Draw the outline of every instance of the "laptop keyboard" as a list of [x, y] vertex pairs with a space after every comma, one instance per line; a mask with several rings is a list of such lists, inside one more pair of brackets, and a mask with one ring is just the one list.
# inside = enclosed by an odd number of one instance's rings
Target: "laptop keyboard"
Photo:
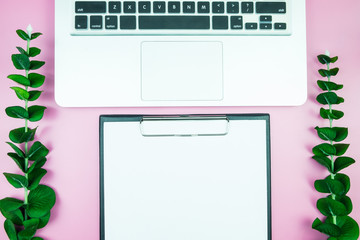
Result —
[[260, 1], [74, 1], [74, 8], [73, 35], [290, 35], [291, 31], [290, 0], [274, 1], [266, 1], [262, 0]]

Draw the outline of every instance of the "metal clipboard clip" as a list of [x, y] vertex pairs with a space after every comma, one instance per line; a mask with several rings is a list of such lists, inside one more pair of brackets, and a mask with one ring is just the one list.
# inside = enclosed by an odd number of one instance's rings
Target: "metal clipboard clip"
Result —
[[145, 137], [184, 137], [207, 136], [224, 136], [228, 134], [229, 130], [229, 119], [225, 116], [195, 116], [157, 117], [152, 117], [144, 117], [140, 122], [140, 128], [141, 134]]

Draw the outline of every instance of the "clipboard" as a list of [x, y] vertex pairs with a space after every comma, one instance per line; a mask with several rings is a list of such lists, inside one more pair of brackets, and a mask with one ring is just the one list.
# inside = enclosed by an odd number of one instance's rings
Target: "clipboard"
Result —
[[271, 173], [270, 150], [270, 118], [268, 114], [231, 114], [227, 115], [156, 116], [138, 115], [100, 115], [100, 240], [239, 240], [243, 239], [262, 240], [271, 240]]

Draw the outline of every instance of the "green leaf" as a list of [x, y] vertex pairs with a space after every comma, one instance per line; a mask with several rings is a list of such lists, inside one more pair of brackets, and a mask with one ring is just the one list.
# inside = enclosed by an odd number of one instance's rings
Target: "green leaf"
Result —
[[329, 198], [322, 198], [317, 201], [317, 207], [320, 212], [325, 216], [344, 216], [347, 214], [347, 210], [345, 206], [340, 202]]
[[20, 209], [16, 209], [18, 210], [12, 211], [10, 212], [1, 210], [1, 212], [5, 218], [10, 220], [15, 224], [20, 226], [21, 224], [22, 226], [23, 218], [23, 214], [21, 210]]
[[322, 55], [319, 55], [317, 56], [318, 60], [321, 64], [329, 64], [331, 62], [331, 58], [329, 56], [321, 54]]
[[318, 95], [316, 99], [320, 104], [326, 105], [333, 104], [337, 104], [338, 102], [338, 97], [336, 93], [332, 92], [326, 92]]
[[30, 68], [30, 61], [28, 56], [24, 54], [13, 54], [11, 58], [13, 63], [14, 67], [19, 70], [29, 70]]
[[20, 231], [18, 235], [19, 239], [20, 240], [31, 240], [35, 234], [39, 223], [39, 219], [31, 219], [23, 222], [24, 224], [24, 230]]
[[46, 163], [47, 159], [44, 157], [34, 162], [33, 163], [29, 168], [27, 172], [29, 174], [34, 170], [40, 168]]
[[334, 56], [336, 57], [331, 58], [331, 63], [335, 63], [338, 59], [338, 56]]
[[15, 92], [17, 96], [20, 100], [27, 100], [29, 98], [29, 94], [25, 89], [18, 87], [11, 87], [11, 90], [12, 88]]
[[332, 128], [327, 127], [319, 128], [318, 126], [314, 128], [317, 130], [318, 135], [322, 140], [331, 141], [336, 137], [336, 130], [335, 130]]
[[28, 78], [30, 82], [30, 87], [34, 88], [38, 88], [38, 87], [42, 86], [45, 80], [45, 76], [40, 74], [34, 73], [30, 73], [28, 76]]
[[[342, 183], [344, 187], [344, 194], [348, 193], [348, 192], [350, 189], [350, 179], [347, 175], [339, 173], [335, 175], [334, 180], [338, 181]], [[328, 176], [327, 179], [331, 179], [331, 176]]]
[[1, 211], [5, 211], [10, 212], [14, 211], [18, 209], [24, 205], [24, 202], [20, 200], [13, 198], [5, 198], [0, 200], [0, 207]]
[[324, 144], [320, 144], [314, 147], [312, 150], [315, 156], [324, 156], [335, 155], [336, 153], [336, 148], [330, 144], [326, 143], [322, 143]]
[[30, 128], [29, 127], [27, 132], [25, 132], [25, 127], [21, 127], [23, 128], [18, 128], [10, 131], [9, 136], [10, 140], [15, 143], [22, 143], [32, 141], [34, 140], [34, 138], [37, 128], [33, 129]]
[[315, 189], [319, 192], [324, 193], [330, 193], [341, 196], [344, 195], [345, 189], [344, 185], [340, 182], [341, 181], [326, 178], [323, 180], [316, 180], [314, 184]]
[[45, 227], [49, 221], [51, 215], [49, 211], [48, 214], [47, 214], [43, 217], [38, 220], [40, 220], [39, 222], [38, 229]]
[[[45, 240], [43, 238], [39, 237], [34, 237], [30, 240]], [[38, 228], [40, 228], [39, 225]], [[39, 224], [40, 226], [40, 223]]]
[[339, 71], [339, 68], [334, 68], [329, 70], [331, 75], [334, 76], [336, 76]]
[[320, 111], [320, 116], [325, 119], [333, 119], [337, 120], [343, 117], [344, 115], [345, 114], [341, 111], [335, 110], [331, 110], [331, 111], [328, 109], [321, 108]]
[[33, 101], [37, 100], [40, 96], [42, 92], [43, 91], [29, 91], [29, 97], [28, 101]]
[[44, 61], [34, 61], [36, 60], [30, 62], [30, 70], [36, 70], [42, 67], [45, 63]]
[[338, 100], [336, 104], [340, 104], [344, 102], [344, 98], [340, 97], [338, 97]]
[[47, 172], [45, 169], [39, 168], [34, 170], [30, 173], [29, 174], [29, 185], [28, 189], [31, 190], [35, 189], [39, 184], [42, 178]]
[[27, 51], [20, 47], [16, 47], [18, 50], [20, 54], [24, 54], [24, 55], [28, 56], [28, 55]]
[[28, 186], [28, 181], [24, 176], [16, 174], [4, 173], [3, 173], [10, 184], [16, 188], [23, 188]]
[[34, 161], [41, 159], [44, 157], [46, 157], [49, 152], [49, 151], [41, 142], [37, 141], [38, 142], [34, 142], [29, 151], [28, 156], [29, 160]]
[[336, 138], [334, 140], [335, 142], [339, 142], [342, 141], [347, 138], [348, 134], [348, 128], [336, 127], [332, 128], [336, 131]]
[[330, 71], [325, 69], [319, 69], [318, 71], [321, 76], [324, 77], [330, 77], [331, 75]]
[[330, 172], [332, 171], [331, 160], [326, 157], [327, 156], [313, 156], [312, 158], [315, 160], [320, 164], [326, 167], [329, 171]]
[[318, 80], [317, 83], [320, 88], [325, 91], [328, 91], [339, 90], [343, 88], [343, 85], [340, 85], [330, 81], [326, 81]]
[[[351, 199], [347, 196], [336, 196], [335, 200], [336, 200], [340, 202], [345, 206], [346, 210], [346, 215], [350, 214], [352, 211], [353, 207]], [[331, 196], [328, 196], [328, 198], [331, 198]]]
[[28, 197], [29, 202], [27, 210], [28, 215], [32, 218], [41, 218], [45, 216], [51, 209], [54, 205], [56, 200], [56, 198], [54, 190], [47, 186], [43, 185], [39, 185], [38, 187], [31, 191], [30, 190], [29, 199]]
[[35, 105], [28, 108], [29, 117], [29, 121], [34, 122], [41, 120], [43, 118], [44, 112], [46, 108], [47, 107]]
[[15, 81], [15, 82], [25, 86], [30, 86], [30, 82], [29, 79], [22, 75], [14, 74], [8, 76], [6, 77], [14, 81]]
[[347, 157], [339, 157], [335, 160], [334, 167], [334, 172], [336, 173], [349, 166], [353, 164], [354, 162], [355, 164], [355, 160], [353, 158]]
[[24, 158], [19, 156], [18, 154], [14, 153], [8, 153], [8, 156], [11, 157], [21, 170], [21, 171], [25, 173], [25, 160]]
[[336, 144], [332, 145], [336, 148], [336, 154], [334, 155], [339, 156], [344, 155], [347, 150], [349, 146], [349, 144]]
[[337, 220], [337, 225], [340, 227], [341, 231], [341, 235], [339, 238], [339, 240], [357, 240], [359, 236], [359, 227], [356, 221], [350, 217], [348, 216], [344, 216], [342, 217], [338, 217]]
[[16, 30], [16, 32], [20, 38], [21, 38], [26, 41], [29, 40], [30, 40], [30, 38], [28, 34], [24, 31], [20, 29]]
[[23, 107], [17, 106], [13, 106], [11, 107], [7, 107], [5, 110], [6, 114], [10, 117], [14, 118], [27, 119], [29, 118], [29, 114], [28, 113]]
[[316, 218], [313, 223], [312, 226], [312, 228], [319, 231], [320, 232], [330, 236], [337, 237], [341, 235], [341, 231], [339, 227], [331, 223], [322, 223], [320, 219]]
[[37, 32], [32, 34], [31, 35], [31, 40], [35, 39], [41, 35], [43, 34], [39, 32]]
[[14, 224], [11, 220], [7, 219], [6, 219], [4, 223], [4, 228], [6, 232], [9, 239], [10, 240], [18, 240], [17, 238], [17, 234], [16, 229]]
[[10, 145], [14, 151], [18, 154], [19, 157], [25, 158], [25, 153], [18, 147], [14, 144], [10, 142], [5, 142]]
[[40, 54], [41, 53], [41, 49], [35, 47], [31, 47], [30, 49], [29, 47], [29, 55], [30, 57], [34, 57]]

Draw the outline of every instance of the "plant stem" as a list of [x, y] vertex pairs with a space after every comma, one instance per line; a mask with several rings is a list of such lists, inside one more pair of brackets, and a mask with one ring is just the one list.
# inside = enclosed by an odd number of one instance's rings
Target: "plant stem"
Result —
[[[28, 181], [28, 172], [27, 174], [29, 164], [28, 153], [28, 142], [25, 142], [25, 147], [24, 145], [25, 151], [25, 177]], [[28, 192], [29, 194], [27, 187], [24, 187], [24, 204], [27, 205], [28, 203]], [[25, 132], [28, 132], [28, 119], [25, 119]], [[29, 55], [30, 41], [30, 40], [27, 40], [27, 52]], [[25, 110], [28, 111], [28, 100], [25, 99]], [[26, 74], [25, 73], [26, 78], [28, 78], [29, 70], [25, 70]], [[24, 219], [27, 220], [27, 215], [26, 210], [25, 208]], [[26, 86], [25, 88], [27, 92], [28, 90], [28, 86]]]

